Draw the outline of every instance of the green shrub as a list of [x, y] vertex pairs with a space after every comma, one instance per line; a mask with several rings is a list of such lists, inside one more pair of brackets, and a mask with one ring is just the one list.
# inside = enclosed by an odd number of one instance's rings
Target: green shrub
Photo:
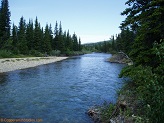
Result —
[[101, 115], [102, 121], [106, 121], [109, 120], [109, 119], [116, 107], [117, 106], [111, 103], [109, 104], [104, 104], [103, 108], [101, 110]]
[[13, 54], [9, 51], [5, 50], [0, 50], [0, 58], [8, 58], [12, 57]]
[[69, 56], [73, 55], [73, 51], [70, 51], [68, 48], [65, 53], [67, 55], [65, 56]]
[[43, 55], [43, 54], [36, 50], [32, 50], [28, 53], [31, 55], [38, 57], [42, 57]]
[[59, 56], [61, 53], [61, 51], [57, 50], [52, 50], [50, 54], [53, 56]]
[[129, 66], [123, 69], [120, 75], [120, 77], [125, 76], [125, 77], [129, 77], [135, 84], [135, 90], [139, 99], [139, 100], [144, 102], [144, 107], [143, 105], [144, 111], [143, 109], [145, 116], [143, 117], [149, 117], [147, 118], [151, 121], [150, 122], [160, 123], [158, 122], [164, 121], [164, 97], [163, 99], [164, 91], [164, 49], [164, 43], [162, 40], [160, 44], [156, 43], [155, 43], [153, 48], [151, 54], [156, 54], [156, 57], [153, 59], [156, 59], [156, 67], [148, 66], [141, 66], [143, 65], [135, 66]]

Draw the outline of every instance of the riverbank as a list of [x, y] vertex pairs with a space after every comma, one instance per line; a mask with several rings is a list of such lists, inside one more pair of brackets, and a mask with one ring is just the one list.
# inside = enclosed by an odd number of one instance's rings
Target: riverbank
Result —
[[8, 58], [0, 59], [0, 73], [2, 73], [16, 70], [29, 68], [31, 67], [35, 67], [37, 66], [51, 63], [63, 60], [69, 58], [67, 57], [31, 57], [27, 58]]
[[111, 55], [113, 56], [109, 58], [108, 61], [112, 63], [118, 63], [122, 64], [133, 65], [133, 61], [124, 53], [122, 52], [120, 52], [116, 54]]
[[127, 82], [122, 89], [118, 92], [118, 96], [116, 104], [108, 103], [107, 103], [103, 105], [90, 108], [87, 113], [88, 113], [89, 117], [93, 119], [94, 123], [137, 123], [135, 122], [144, 123], [150, 123], [150, 120], [145, 116], [146, 112], [146, 110], [142, 110], [145, 108], [143, 104], [143, 102], [139, 101], [135, 90], [135, 86], [133, 82]]

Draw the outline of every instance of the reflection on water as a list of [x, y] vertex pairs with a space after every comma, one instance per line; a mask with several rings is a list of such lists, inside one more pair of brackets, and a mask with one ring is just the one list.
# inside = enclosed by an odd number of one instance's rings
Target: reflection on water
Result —
[[104, 61], [112, 55], [93, 53], [68, 59], [61, 62], [54, 63], [33, 68], [11, 72], [4, 74], [0, 74], [0, 117], [7, 118], [42, 118], [43, 122], [50, 123], [86, 123], [92, 123], [92, 122], [85, 113], [90, 106], [102, 104], [104, 101], [115, 102], [116, 100], [116, 92], [122, 85], [122, 81], [118, 78], [118, 74], [124, 65], [111, 63]]

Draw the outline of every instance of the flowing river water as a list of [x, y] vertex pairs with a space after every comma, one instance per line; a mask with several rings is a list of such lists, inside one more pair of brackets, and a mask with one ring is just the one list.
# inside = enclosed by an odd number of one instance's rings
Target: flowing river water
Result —
[[0, 74], [0, 118], [10, 118], [23, 119], [27, 118], [34, 119], [42, 119], [44, 123], [92, 123], [92, 121], [85, 112], [91, 107], [95, 105], [100, 105], [104, 103], [104, 101], [111, 102], [115, 103], [117, 96], [117, 91], [123, 84], [122, 80], [118, 78], [119, 71], [125, 66], [122, 64], [110, 63], [106, 61], [112, 55], [108, 54], [98, 53], [93, 53], [80, 56], [70, 58], [66, 60], [59, 62], [49, 64], [27, 69], [10, 72], [4, 74]]

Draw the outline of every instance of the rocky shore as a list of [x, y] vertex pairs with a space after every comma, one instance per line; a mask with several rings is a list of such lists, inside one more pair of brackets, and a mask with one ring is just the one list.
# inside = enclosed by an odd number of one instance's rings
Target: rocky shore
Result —
[[28, 58], [10, 58], [0, 59], [0, 73], [2, 73], [16, 70], [21, 69], [29, 68], [31, 67], [35, 67], [40, 65], [47, 64], [63, 60], [69, 58], [67, 57], [30, 57]]
[[109, 62], [114, 63], [118, 63], [130, 65], [133, 65], [133, 61], [124, 53], [123, 52], [119, 52], [119, 53], [112, 55], [112, 57], [108, 59]]

